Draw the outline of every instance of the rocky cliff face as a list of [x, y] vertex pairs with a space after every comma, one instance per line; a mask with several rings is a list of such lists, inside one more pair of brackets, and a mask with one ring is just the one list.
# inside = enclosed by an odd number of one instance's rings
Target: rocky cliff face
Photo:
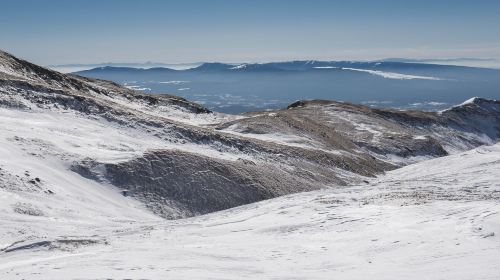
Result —
[[104, 186], [126, 189], [131, 196], [141, 201], [156, 213], [169, 218], [177, 218], [206, 213], [292, 193], [317, 189], [329, 186], [344, 186], [405, 164], [469, 149], [484, 144], [495, 143], [500, 137], [500, 105], [498, 101], [475, 99], [440, 113], [374, 109], [359, 105], [329, 101], [304, 101], [295, 103], [284, 109], [271, 112], [259, 112], [236, 116], [217, 113], [179, 97], [168, 95], [148, 95], [125, 88], [111, 82], [61, 74], [16, 58], [0, 51], [0, 116], [2, 141], [23, 152], [44, 160], [49, 164], [56, 163]]

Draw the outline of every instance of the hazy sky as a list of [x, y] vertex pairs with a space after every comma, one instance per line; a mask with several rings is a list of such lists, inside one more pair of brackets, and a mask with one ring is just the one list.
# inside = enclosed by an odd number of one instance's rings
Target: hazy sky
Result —
[[468, 57], [488, 57], [500, 58], [500, 1], [496, 0], [448, 0], [383, 1], [371, 0], [360, 1], [308, 0], [299, 1], [287, 0], [201, 0], [163, 1], [59, 0], [0, 0], [0, 48], [21, 57], [43, 65], [52, 64], [114, 62], [139, 62], [150, 61], [171, 63], [209, 61], [240, 62], [256, 62], [298, 59], [376, 59], [388, 57], [431, 58]]

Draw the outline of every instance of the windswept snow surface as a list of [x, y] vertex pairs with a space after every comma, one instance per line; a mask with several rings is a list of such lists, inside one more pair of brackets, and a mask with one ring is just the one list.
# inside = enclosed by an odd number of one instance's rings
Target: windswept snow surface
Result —
[[[295, 135], [289, 135], [277, 133], [262, 134], [252, 133], [243, 133], [242, 128], [237, 125], [232, 125], [227, 128], [223, 130], [224, 132], [244, 137], [257, 139], [274, 143], [278, 143], [284, 145], [306, 148], [311, 149], [317, 149], [320, 145], [319, 143], [315, 143], [314, 140], [308, 139], [307, 138]], [[272, 113], [268, 114], [271, 115]]]
[[81, 160], [87, 158], [91, 158], [102, 162], [111, 163], [123, 162], [144, 154], [147, 150], [162, 149], [173, 149], [198, 153], [206, 156], [224, 159], [235, 160], [239, 158], [245, 158], [245, 155], [239, 154], [223, 153], [209, 146], [190, 143], [180, 143], [174, 139], [165, 139], [157, 137], [140, 129], [122, 126], [97, 117], [90, 118], [78, 113], [69, 111], [65, 113], [57, 112], [49, 112], [35, 109], [30, 111], [0, 108], [0, 122], [2, 126], [0, 130], [0, 145], [11, 145], [25, 151], [28, 154], [38, 154], [42, 157], [49, 156], [62, 160]]
[[[367, 279], [500, 279], [500, 182], [500, 144], [484, 146], [462, 153], [423, 162], [392, 171], [364, 185], [295, 194], [193, 218], [174, 221], [160, 221], [129, 199], [69, 172], [61, 172], [56, 166], [47, 166], [11, 146], [1, 145], [0, 160], [1, 171], [24, 176], [25, 169], [33, 176], [42, 176], [41, 187], [53, 190], [54, 194], [35, 192], [26, 195], [14, 190], [0, 189], [1, 220], [0, 237], [0, 279], [138, 279]], [[39, 210], [40, 215], [27, 215], [29, 207]], [[14, 187], [18, 178], [14, 176], [10, 182]]]

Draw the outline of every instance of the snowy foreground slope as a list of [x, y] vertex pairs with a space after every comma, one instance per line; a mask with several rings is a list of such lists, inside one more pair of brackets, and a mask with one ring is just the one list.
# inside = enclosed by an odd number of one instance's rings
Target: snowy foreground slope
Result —
[[[56, 210], [71, 205], [71, 210], [57, 218], [0, 213], [3, 223], [0, 229], [0, 238], [3, 248], [0, 254], [0, 279], [7, 279], [204, 279], [237, 279], [241, 278], [290, 279], [498, 279], [500, 275], [500, 202], [500, 143], [404, 167], [371, 180], [369, 184], [295, 194], [193, 218], [171, 221], [160, 221], [128, 199], [106, 191], [82, 179], [78, 181], [92, 192], [83, 200], [77, 190], [68, 187], [60, 200], [46, 201]], [[1, 190], [1, 205], [13, 203], [19, 199]], [[30, 231], [32, 236], [16, 237], [21, 231]], [[65, 178], [67, 174], [54, 174], [53, 180]], [[28, 166], [37, 166], [35, 161]]]

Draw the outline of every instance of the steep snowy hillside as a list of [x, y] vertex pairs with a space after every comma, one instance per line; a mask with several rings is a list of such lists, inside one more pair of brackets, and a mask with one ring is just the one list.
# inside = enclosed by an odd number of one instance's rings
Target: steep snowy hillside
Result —
[[[498, 238], [500, 230], [500, 143], [404, 167], [387, 173], [363, 185], [295, 194], [193, 218], [171, 221], [160, 221], [136, 205], [133, 201], [77, 176], [62, 172], [57, 167], [47, 167], [23, 155], [11, 154], [10, 160], [17, 163], [18, 177], [12, 177], [9, 182], [26, 181], [35, 176], [46, 176], [40, 183], [33, 184], [33, 188], [50, 189], [55, 193], [32, 192], [21, 196], [5, 189], [0, 189], [0, 217], [3, 223], [0, 231], [0, 279], [7, 279], [232, 279], [262, 278], [267, 279], [424, 279], [496, 279], [500, 277], [500, 242]], [[64, 184], [57, 189], [51, 186], [57, 183]], [[40, 211], [44, 203], [51, 208]], [[10, 211], [9, 206], [14, 204], [16, 211]]]
[[[179, 218], [212, 212], [292, 193], [321, 189], [327, 186], [342, 186], [363, 182], [368, 178], [405, 164], [470, 149], [485, 144], [495, 143], [500, 137], [500, 101], [477, 99], [440, 113], [372, 109], [364, 106], [328, 101], [310, 101], [293, 103], [288, 109], [234, 116], [212, 112], [199, 105], [171, 95], [148, 95], [125, 88], [111, 82], [61, 74], [16, 58], [0, 51], [0, 143], [9, 149], [4, 151], [24, 157], [26, 162], [37, 161], [46, 166], [58, 166], [61, 172], [85, 178], [97, 186], [115, 191], [126, 190], [128, 195], [138, 200], [155, 213], [167, 218]], [[0, 181], [21, 176], [26, 170], [13, 169], [8, 156], [0, 154], [0, 162], [4, 167]], [[35, 187], [21, 180], [9, 187], [22, 193]], [[38, 178], [43, 182], [48, 174], [44, 173]], [[64, 188], [58, 183], [54, 183], [54, 188]], [[40, 212], [50, 211], [40, 206]], [[34, 188], [40, 193], [47, 190]]]

